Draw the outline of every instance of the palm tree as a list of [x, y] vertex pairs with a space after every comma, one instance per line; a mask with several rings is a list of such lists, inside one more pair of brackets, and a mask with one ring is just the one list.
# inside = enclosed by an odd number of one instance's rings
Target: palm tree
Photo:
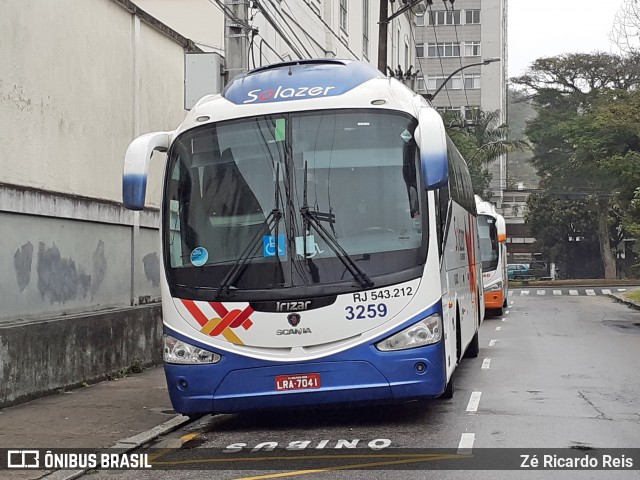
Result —
[[486, 112], [479, 108], [474, 108], [471, 112], [471, 116], [466, 118], [458, 112], [445, 112], [443, 119], [448, 133], [452, 140], [463, 156], [466, 158], [473, 181], [475, 193], [487, 198], [487, 190], [491, 177], [488, 171], [488, 166], [503, 155], [509, 152], [526, 150], [532, 148], [527, 141], [509, 139], [510, 129], [506, 123], [500, 123], [500, 110], [488, 111]]

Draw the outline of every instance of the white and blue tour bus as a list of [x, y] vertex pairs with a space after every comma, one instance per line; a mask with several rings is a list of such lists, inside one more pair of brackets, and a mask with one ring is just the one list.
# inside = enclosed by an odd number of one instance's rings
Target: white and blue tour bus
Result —
[[476, 196], [477, 219], [480, 245], [480, 254], [482, 263], [485, 310], [494, 312], [498, 315], [502, 315], [507, 305], [508, 288], [506, 234], [506, 224], [503, 216], [498, 213], [494, 205], [485, 201], [480, 197]]
[[134, 140], [126, 152], [123, 183], [124, 205], [134, 211], [144, 208], [148, 166], [154, 151], [167, 152], [161, 218], [161, 284], [166, 378], [174, 410], [187, 415], [285, 407], [400, 401], [453, 395], [452, 374], [463, 357], [478, 355], [478, 331], [484, 312], [475, 200], [466, 163], [448, 138], [439, 114], [419, 95], [364, 62], [320, 59], [283, 63], [259, 68], [235, 78], [221, 94], [203, 97], [175, 131], [146, 134]]

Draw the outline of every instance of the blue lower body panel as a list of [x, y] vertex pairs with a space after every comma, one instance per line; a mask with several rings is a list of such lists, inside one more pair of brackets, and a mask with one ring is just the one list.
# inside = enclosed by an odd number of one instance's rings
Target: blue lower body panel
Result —
[[[389, 402], [440, 396], [444, 392], [446, 385], [445, 355], [443, 342], [425, 347], [393, 352], [381, 352], [374, 346], [381, 338], [320, 359], [287, 364], [279, 362], [260, 360], [219, 351], [223, 358], [219, 363], [210, 365], [187, 365], [165, 364], [167, 383], [173, 407], [179, 413], [190, 415], [205, 413], [230, 413], [256, 409], [300, 407], [316, 405], [347, 404], [371, 402]], [[276, 391], [276, 377], [282, 375], [295, 375], [315, 373], [320, 375], [320, 387], [311, 389]], [[165, 333], [203, 348], [209, 348], [166, 328]], [[393, 331], [398, 331], [420, 319], [413, 319]]]

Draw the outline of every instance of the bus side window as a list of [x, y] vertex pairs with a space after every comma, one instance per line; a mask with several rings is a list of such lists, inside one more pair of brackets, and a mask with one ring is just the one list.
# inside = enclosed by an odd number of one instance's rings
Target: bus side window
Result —
[[444, 244], [446, 239], [447, 223], [449, 200], [449, 189], [448, 185], [443, 186], [436, 193], [436, 221], [438, 244], [439, 254], [442, 255], [444, 250]]

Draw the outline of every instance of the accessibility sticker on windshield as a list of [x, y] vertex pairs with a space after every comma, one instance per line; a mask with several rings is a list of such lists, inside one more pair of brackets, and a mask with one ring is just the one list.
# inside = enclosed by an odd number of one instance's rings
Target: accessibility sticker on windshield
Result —
[[[276, 240], [275, 235], [264, 235], [263, 238], [263, 257], [276, 257]], [[286, 234], [278, 234], [277, 249], [277, 256], [286, 256]]]
[[203, 265], [207, 262], [208, 258], [208, 252], [205, 248], [201, 247], [196, 247], [191, 253], [190, 258], [191, 262], [194, 266], [199, 267]]

